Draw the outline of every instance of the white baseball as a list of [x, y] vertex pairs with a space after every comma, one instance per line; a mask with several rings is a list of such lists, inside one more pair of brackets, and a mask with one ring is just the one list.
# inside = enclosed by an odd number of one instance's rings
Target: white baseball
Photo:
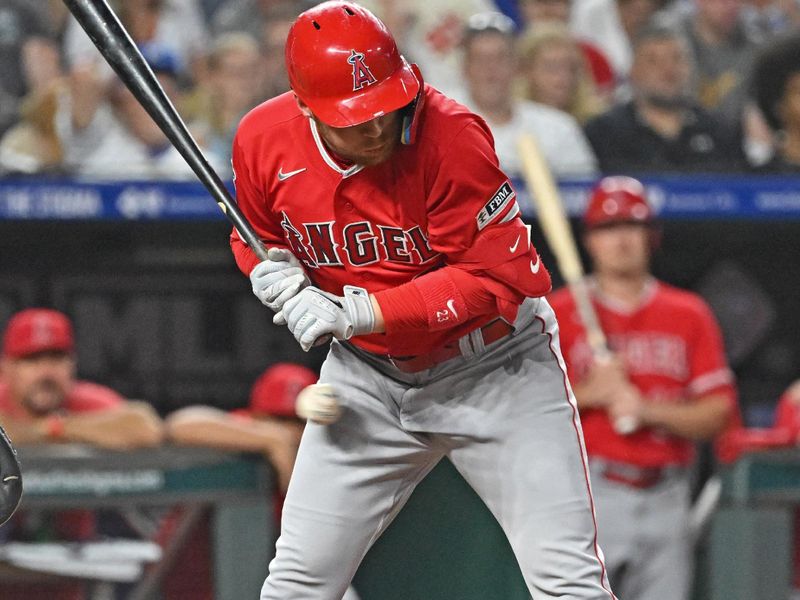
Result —
[[298, 416], [316, 423], [326, 425], [336, 422], [341, 417], [341, 408], [337, 397], [333, 387], [329, 384], [321, 383], [323, 384], [313, 384], [303, 389], [297, 397], [295, 409]]
[[613, 425], [616, 432], [621, 435], [629, 435], [637, 431], [640, 425], [637, 418], [631, 415], [621, 416], [614, 421]]

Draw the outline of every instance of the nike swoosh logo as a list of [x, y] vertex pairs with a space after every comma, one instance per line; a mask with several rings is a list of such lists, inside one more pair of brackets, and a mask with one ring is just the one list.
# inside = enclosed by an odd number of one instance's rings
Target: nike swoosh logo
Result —
[[530, 263], [530, 269], [533, 274], [537, 274], [539, 272], [541, 264], [540, 259], [541, 258], [537, 255], [535, 264], [532, 260]]
[[304, 168], [284, 173], [281, 168], [278, 173], [278, 177], [279, 181], [283, 181], [292, 177], [307, 170], [308, 169]]
[[509, 246], [509, 250], [512, 254], [517, 249], [520, 239], [521, 236], [518, 236], [515, 242], [512, 246]]
[[458, 315], [456, 309], [455, 311], [454, 303], [454, 299], [449, 299], [446, 304], [449, 309], [453, 314], [455, 318], [458, 318]]

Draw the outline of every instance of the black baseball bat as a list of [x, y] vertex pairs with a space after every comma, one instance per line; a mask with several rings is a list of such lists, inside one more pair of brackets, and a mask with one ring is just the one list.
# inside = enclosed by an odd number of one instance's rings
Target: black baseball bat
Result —
[[105, 0], [64, 0], [65, 4], [109, 64], [182, 156], [215, 200], [241, 237], [261, 260], [267, 260], [267, 251], [221, 180], [201, 151], [147, 63], [116, 15]]
[[23, 493], [22, 475], [16, 451], [6, 433], [0, 425], [0, 527], [13, 515], [19, 504]]

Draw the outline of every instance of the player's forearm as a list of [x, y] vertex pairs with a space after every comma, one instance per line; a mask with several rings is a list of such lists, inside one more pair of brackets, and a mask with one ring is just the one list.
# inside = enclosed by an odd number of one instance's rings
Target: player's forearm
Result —
[[606, 396], [598, 390], [598, 388], [586, 382], [581, 382], [573, 385], [573, 392], [580, 410], [587, 410], [604, 407], [608, 404], [608, 400]]
[[452, 328], [477, 316], [497, 312], [497, 300], [482, 284], [479, 278], [449, 265], [426, 274], [402, 285], [378, 292], [372, 295], [381, 314], [382, 327], [380, 331], [434, 331]]
[[22, 421], [5, 417], [1, 417], [0, 423], [6, 431], [8, 435], [16, 445], [24, 445], [42, 443], [49, 441], [45, 419], [39, 419], [28, 421]]
[[139, 402], [129, 402], [124, 405], [116, 408], [92, 413], [67, 415], [63, 417], [63, 432], [60, 437], [65, 441], [87, 443], [110, 449], [125, 449], [156, 446], [161, 443], [163, 436], [163, 425], [159, 417], [149, 405]]
[[374, 294], [370, 294], [370, 301], [372, 306], [374, 317], [374, 324], [373, 333], [385, 333], [385, 323], [382, 311], [379, 303], [376, 298]]
[[276, 443], [282, 443], [285, 437], [279, 429], [281, 425], [267, 421], [259, 421], [245, 417], [241, 418], [232, 416], [216, 409], [205, 407], [191, 407], [172, 414], [166, 420], [167, 437], [176, 444], [211, 447], [226, 450], [233, 450], [247, 452], [270, 452]]
[[709, 440], [722, 431], [726, 425], [730, 416], [730, 405], [727, 398], [720, 396], [711, 396], [682, 404], [666, 403], [643, 403], [640, 418], [643, 425], [663, 428], [678, 436], [694, 440]]

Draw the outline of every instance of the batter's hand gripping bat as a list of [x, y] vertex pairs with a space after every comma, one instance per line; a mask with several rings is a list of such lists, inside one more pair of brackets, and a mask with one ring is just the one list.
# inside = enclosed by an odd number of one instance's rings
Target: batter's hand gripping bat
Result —
[[[599, 363], [610, 361], [612, 356], [607, 344], [606, 337], [600, 325], [590, 297], [576, 243], [559, 193], [551, 173], [537, 144], [530, 134], [522, 134], [517, 142], [523, 165], [523, 175], [528, 189], [536, 204], [539, 224], [555, 257], [560, 272], [574, 299], [578, 313], [587, 335], [587, 339], [595, 361]], [[614, 426], [618, 433], [630, 434], [639, 427], [634, 417], [623, 417], [615, 421]]]
[[250, 224], [243, 215], [219, 177], [200, 150], [196, 142], [163, 90], [149, 66], [121, 23], [105, 0], [64, 0], [65, 4], [106, 60], [186, 161], [244, 240], [261, 261], [267, 260], [267, 252]]
[[[119, 20], [105, 0], [64, 0], [65, 4], [106, 60], [183, 157], [215, 200], [223, 212], [258, 258], [263, 261], [268, 259], [267, 252], [251, 225], [246, 219], [224, 185], [203, 154], [140, 52]], [[306, 402], [313, 410], [315, 400], [323, 408], [330, 409], [331, 396], [323, 395], [308, 397]]]

